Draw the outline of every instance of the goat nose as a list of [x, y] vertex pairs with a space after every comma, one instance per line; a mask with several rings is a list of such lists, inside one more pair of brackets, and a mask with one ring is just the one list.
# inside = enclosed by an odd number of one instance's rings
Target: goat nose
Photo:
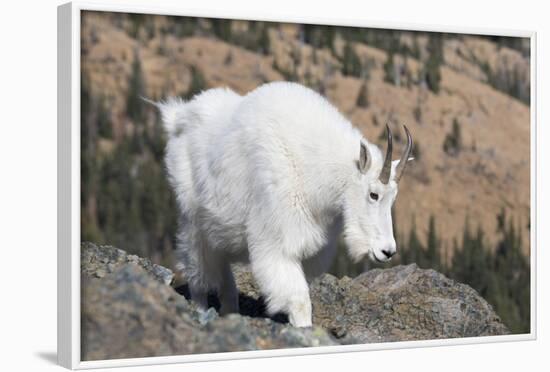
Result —
[[391, 258], [396, 252], [397, 251], [382, 250], [382, 252], [387, 258]]

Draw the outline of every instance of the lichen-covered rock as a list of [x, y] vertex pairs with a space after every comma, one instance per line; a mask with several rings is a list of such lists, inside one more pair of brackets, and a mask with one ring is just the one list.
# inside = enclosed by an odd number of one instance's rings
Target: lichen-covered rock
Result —
[[[145, 259], [129, 255], [117, 248], [86, 243], [82, 245], [82, 355], [84, 360], [138, 357], [282, 348], [309, 347], [327, 345], [480, 336], [504, 334], [509, 332], [488, 304], [470, 287], [453, 281], [432, 270], [423, 270], [414, 265], [371, 270], [353, 279], [346, 277], [339, 279], [326, 273], [310, 284], [314, 327], [310, 329], [295, 328], [285, 323], [285, 316], [267, 317], [264, 304], [252, 276], [245, 266], [233, 267], [240, 294], [239, 301], [241, 313], [220, 317], [214, 308], [202, 311], [167, 284], [172, 282], [172, 272]], [[210, 297], [211, 304], [216, 305], [215, 298]], [[180, 288], [180, 293], [186, 293], [185, 288]]]
[[86, 275], [99, 278], [111, 273], [116, 269], [129, 263], [133, 263], [139, 265], [156, 279], [165, 284], [171, 284], [174, 279], [174, 275], [171, 270], [162, 266], [154, 264], [149, 260], [133, 255], [129, 254], [122, 250], [114, 247], [105, 245], [100, 246], [87, 242], [81, 243], [81, 272]]
[[170, 355], [176, 353], [192, 353], [205, 351], [200, 334], [195, 331], [194, 310], [186, 300], [167, 286], [154, 279], [146, 270], [134, 263], [116, 266], [111, 272], [97, 278], [82, 276], [81, 320], [82, 354], [83, 360], [90, 360]]
[[[420, 269], [414, 264], [386, 269], [372, 269], [353, 279], [346, 277], [339, 279], [329, 274], [325, 274], [314, 280], [310, 285], [310, 293], [313, 309], [313, 323], [328, 330], [343, 343], [364, 343], [498, 335], [510, 333], [488, 303], [471, 287], [454, 281], [433, 270]], [[240, 266], [233, 269], [239, 289], [252, 299], [260, 299], [260, 294], [250, 272]]]
[[236, 314], [220, 318], [212, 307], [206, 312], [198, 310], [194, 303], [188, 301], [167, 284], [167, 269], [151, 264], [147, 259], [133, 259], [123, 251], [107, 246], [98, 246], [88, 243], [82, 245], [82, 296], [81, 300], [82, 342], [82, 360], [90, 360], [236, 351], [281, 348], [307, 347], [338, 344], [333, 337], [322, 328], [299, 329], [264, 318], [252, 318]]
[[360, 342], [364, 343], [483, 336], [507, 334], [507, 329], [488, 303], [471, 287], [456, 282], [433, 270], [419, 269], [416, 264], [385, 269], [376, 269], [368, 271], [353, 279], [345, 277], [341, 279], [325, 274], [313, 282], [310, 289], [314, 311], [314, 323], [332, 331], [343, 342]]

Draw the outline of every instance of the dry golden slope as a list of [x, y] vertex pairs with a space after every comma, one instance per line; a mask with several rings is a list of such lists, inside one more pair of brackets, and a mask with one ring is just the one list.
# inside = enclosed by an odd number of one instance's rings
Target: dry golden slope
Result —
[[[454, 59], [450, 65], [442, 68], [442, 91], [437, 95], [417, 86], [399, 87], [384, 82], [382, 66], [386, 58], [386, 52], [360, 44], [356, 45], [356, 52], [364, 58], [369, 58], [373, 66], [368, 84], [370, 106], [366, 109], [355, 106], [362, 81], [356, 78], [342, 76], [338, 70], [338, 61], [328, 50], [318, 51], [313, 57], [312, 48], [295, 40], [295, 28], [287, 24], [283, 30], [270, 30], [271, 55], [263, 56], [212, 38], [202, 37], [176, 38], [172, 36], [157, 36], [148, 41], [137, 41], [115, 26], [104, 17], [90, 14], [83, 25], [82, 39], [86, 52], [81, 68], [91, 77], [92, 91], [109, 97], [116, 134], [120, 135], [133, 126], [124, 113], [127, 85], [135, 50], [139, 50], [149, 97], [157, 98], [185, 92], [191, 80], [190, 67], [194, 66], [201, 71], [210, 87], [228, 86], [240, 93], [246, 93], [264, 82], [283, 79], [282, 74], [273, 68], [275, 58], [279, 66], [291, 66], [298, 57], [297, 75], [304, 79], [306, 74], [315, 81], [322, 82], [326, 96], [371, 140], [377, 141], [387, 120], [391, 119], [394, 131], [400, 130], [396, 123], [407, 124], [420, 148], [422, 156], [411, 165], [400, 186], [400, 194], [395, 207], [398, 231], [408, 232], [414, 215], [421, 237], [427, 229], [428, 219], [433, 213], [445, 246], [450, 249], [452, 239], [461, 237], [466, 216], [475, 227], [479, 222], [493, 243], [496, 239], [496, 215], [503, 206], [522, 228], [523, 244], [528, 252], [530, 190], [529, 175], [530, 154], [529, 107], [487, 85], [471, 65]], [[455, 118], [460, 122], [465, 149], [456, 157], [451, 157], [442, 152], [442, 144]], [[459, 47], [466, 48], [468, 43], [478, 47], [475, 38], [469, 38]], [[418, 106], [421, 111], [421, 120], [416, 121], [412, 111]], [[417, 62], [409, 58], [409, 66], [413, 71], [419, 67]], [[162, 24], [164, 18], [158, 17], [157, 23]], [[449, 45], [445, 45], [447, 58]]]

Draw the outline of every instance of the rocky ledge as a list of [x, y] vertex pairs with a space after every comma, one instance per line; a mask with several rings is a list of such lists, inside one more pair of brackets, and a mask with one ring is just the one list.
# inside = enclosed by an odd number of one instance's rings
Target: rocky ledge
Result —
[[353, 279], [346, 277], [339, 279], [326, 273], [310, 283], [310, 291], [313, 307], [313, 328], [303, 329], [293, 327], [286, 323], [286, 315], [280, 314], [272, 318], [267, 317], [263, 301], [249, 271], [243, 266], [233, 267], [240, 293], [241, 313], [220, 317], [216, 311], [218, 305], [215, 295], [208, 300], [212, 306], [208, 311], [199, 311], [194, 303], [188, 300], [188, 291], [185, 284], [172, 288], [174, 274], [168, 269], [113, 247], [83, 243], [81, 257], [82, 313], [82, 359], [89, 360], [268, 349], [324, 346], [331, 345], [496, 335], [507, 334], [508, 330], [486, 301], [472, 288], [449, 279], [436, 271], [419, 269], [416, 265], [371, 270]]

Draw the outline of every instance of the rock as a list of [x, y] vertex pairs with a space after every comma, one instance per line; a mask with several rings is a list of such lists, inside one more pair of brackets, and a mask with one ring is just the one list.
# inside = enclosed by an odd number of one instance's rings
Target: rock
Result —
[[299, 329], [279, 323], [267, 318], [252, 318], [236, 314], [220, 318], [212, 307], [207, 311], [201, 311], [166, 283], [172, 274], [169, 270], [153, 264], [148, 260], [127, 255], [124, 251], [108, 246], [99, 246], [86, 242], [82, 247], [81, 263], [82, 307], [81, 317], [82, 325], [82, 359], [87, 360], [140, 357], [280, 348], [336, 345], [337, 343], [329, 333], [318, 327], [310, 329]]
[[362, 343], [482, 336], [508, 334], [507, 329], [488, 303], [471, 287], [456, 282], [433, 270], [419, 269], [416, 264], [385, 269], [375, 269], [364, 273], [354, 279], [346, 278], [338, 279], [330, 275], [326, 274], [315, 280], [310, 288], [314, 312], [314, 323], [332, 331], [336, 337], [342, 337], [341, 342], [347, 343], [356, 340]]
[[[416, 264], [385, 269], [373, 269], [353, 279], [346, 277], [339, 279], [329, 274], [323, 274], [309, 285], [313, 309], [313, 323], [328, 330], [342, 343], [365, 343], [483, 336], [509, 334], [508, 330], [489, 304], [471, 287], [454, 281], [433, 270], [419, 269]], [[234, 269], [236, 281], [240, 290], [244, 289], [251, 298], [260, 299], [260, 294], [250, 272], [240, 266]]]
[[[346, 277], [339, 279], [326, 273], [310, 283], [310, 291], [313, 307], [313, 329], [293, 328], [283, 314], [269, 319], [265, 313], [265, 306], [250, 272], [245, 266], [240, 265], [233, 267], [240, 294], [239, 300], [241, 313], [220, 317], [213, 307], [202, 311], [168, 285], [173, 279], [172, 272], [145, 259], [128, 255], [123, 250], [84, 242], [82, 246], [82, 354], [84, 360], [138, 357], [283, 348], [309, 347], [328, 345], [479, 336], [507, 334], [507, 330], [489, 304], [470, 287], [453, 281], [432, 270], [423, 270], [414, 265], [371, 270], [353, 279]], [[208, 301], [213, 306], [218, 306], [214, 295]], [[177, 290], [186, 294], [186, 287]]]
[[141, 258], [135, 255], [130, 255], [120, 249], [110, 246], [99, 246], [85, 241], [81, 246], [81, 273], [91, 277], [103, 278], [106, 274], [111, 273], [116, 269], [129, 263], [134, 263], [140, 266], [153, 276], [152, 277], [161, 282], [168, 285], [172, 283], [174, 279], [174, 275], [171, 270], [159, 265], [154, 264], [147, 259]]

